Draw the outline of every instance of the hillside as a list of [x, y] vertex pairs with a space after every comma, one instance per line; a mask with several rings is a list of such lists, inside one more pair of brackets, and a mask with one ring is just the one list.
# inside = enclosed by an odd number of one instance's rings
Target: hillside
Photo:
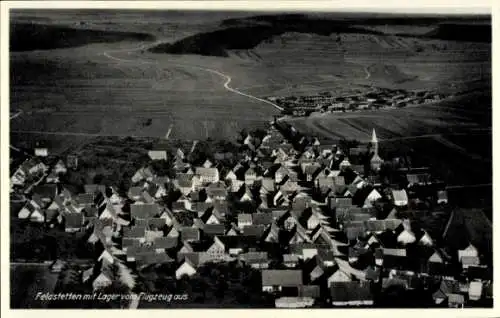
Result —
[[65, 26], [51, 25], [35, 23], [12, 23], [10, 29], [10, 52], [18, 52], [36, 50], [49, 50], [53, 49], [74, 47], [81, 46], [93, 43], [116, 42], [127, 40], [140, 41], [152, 41], [155, 39], [152, 35], [144, 33], [110, 31], [92, 30], [80, 28], [73, 28]]
[[424, 37], [436, 39], [455, 41], [463, 41], [478, 42], [491, 43], [492, 39], [492, 34], [491, 25], [479, 24], [471, 24], [445, 23], [441, 24], [432, 31], [424, 35]]
[[289, 32], [308, 33], [322, 35], [329, 35], [333, 33], [355, 33], [378, 34], [380, 32], [347, 26], [333, 22], [328, 21], [312, 22], [291, 24], [264, 25], [240, 27], [232, 27], [215, 31], [193, 35], [173, 43], [164, 43], [150, 49], [151, 52], [156, 53], [183, 54], [194, 54], [225, 57], [229, 56], [227, 50], [240, 49], [238, 50], [252, 49], [262, 42], [283, 34]]
[[[374, 28], [374, 26], [389, 26], [393, 29], [401, 26], [403, 31], [396, 34], [400, 37], [407, 38], [432, 39], [449, 41], [470, 42], [491, 42], [491, 25], [484, 18], [481, 23], [474, 23], [477, 21], [464, 19], [457, 22], [441, 18], [427, 18], [423, 17], [413, 18], [353, 18], [341, 19], [333, 17], [296, 14], [287, 15], [265, 15], [243, 18], [227, 19], [221, 22], [221, 29], [192, 35], [171, 43], [164, 43], [150, 49], [154, 53], [185, 54], [193, 54], [224, 57], [230, 56], [227, 50], [249, 50], [275, 37], [291, 32], [325, 36], [349, 34], [366, 35], [387, 35], [382, 28]], [[406, 32], [408, 25], [424, 26], [431, 30], [422, 34], [413, 34]]]

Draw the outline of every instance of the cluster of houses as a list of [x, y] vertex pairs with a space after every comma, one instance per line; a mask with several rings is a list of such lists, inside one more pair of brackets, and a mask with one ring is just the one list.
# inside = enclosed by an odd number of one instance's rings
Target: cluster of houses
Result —
[[408, 91], [401, 89], [396, 90], [385, 88], [376, 88], [375, 90], [362, 94], [335, 97], [330, 94], [323, 93], [321, 94], [304, 96], [274, 97], [267, 98], [284, 108], [283, 113], [287, 115], [300, 116], [307, 116], [313, 113], [349, 112], [356, 111], [374, 109], [387, 109], [434, 102], [444, 99], [445, 95], [424, 91]]
[[[200, 267], [207, 263], [238, 261], [260, 271], [262, 292], [276, 295], [276, 307], [308, 307], [321, 299], [334, 306], [372, 306], [380, 293], [396, 288], [403, 291], [424, 290], [431, 294], [436, 305], [459, 307], [490, 295], [491, 280], [476, 248], [472, 244], [455, 252], [437, 245], [426, 229], [414, 227], [413, 222], [399, 213], [416, 200], [411, 188], [431, 184], [429, 174], [406, 171], [407, 186], [398, 188], [382, 184], [377, 177], [384, 161], [379, 154], [376, 132], [372, 135], [369, 164], [365, 167], [351, 163], [356, 151], [322, 144], [316, 139], [301, 150], [285, 139], [275, 125], [271, 125], [263, 139], [258, 141], [250, 135], [244, 140], [246, 155], [233, 166], [207, 160], [199, 166], [187, 161], [187, 150], [178, 148], [175, 152], [150, 153], [151, 161], [172, 157], [176, 178], [157, 175], [150, 165], [141, 166], [131, 178], [132, 185], [125, 194], [115, 188], [97, 184], [86, 184], [82, 193], [74, 193], [59, 182], [58, 176], [67, 172], [67, 166], [62, 159], [51, 167], [43, 163], [43, 158], [29, 158], [11, 176], [12, 189], [24, 189], [27, 203], [18, 211], [18, 218], [53, 226], [62, 226], [66, 232], [90, 231], [89, 243], [99, 245], [101, 252], [93, 267], [84, 272], [82, 279], [97, 289], [110, 285], [116, 279], [126, 278], [126, 284], [132, 288], [135, 284], [131, 268], [138, 269], [152, 265], [171, 264], [176, 269], [171, 275], [177, 279], [195, 275]], [[446, 190], [439, 190], [432, 197], [436, 204], [447, 205]], [[462, 268], [456, 276], [454, 268], [458, 263]]]

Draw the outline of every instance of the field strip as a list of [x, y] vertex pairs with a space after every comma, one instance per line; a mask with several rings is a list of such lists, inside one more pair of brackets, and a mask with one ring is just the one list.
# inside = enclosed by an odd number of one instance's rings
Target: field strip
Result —
[[454, 189], [467, 188], [485, 187], [492, 186], [492, 183], [486, 183], [484, 184], [475, 184], [469, 185], [465, 184], [461, 185], [454, 185], [446, 186], [446, 190]]
[[[275, 82], [270, 85], [282, 86], [284, 88], [280, 88], [280, 92], [282, 90], [289, 89], [292, 85], [316, 84], [332, 82], [337, 82], [337, 80], [335, 79], [324, 79], [322, 80], [318, 80], [301, 82], [298, 84], [290, 83], [292, 84], [281, 83]], [[243, 89], [252, 89], [264, 87], [269, 87], [269, 84], [261, 84], [259, 85], [245, 86], [237, 88], [238, 90]]]
[[71, 132], [57, 131], [53, 131], [55, 132], [47, 131], [25, 130], [11, 130], [11, 133], [28, 134], [54, 135], [69, 136], [73, 136], [96, 137], [123, 137], [142, 138], [146, 138], [149, 136], [142, 136], [126, 134], [114, 134], [92, 133]]
[[449, 148], [454, 149], [460, 153], [471, 158], [471, 159], [480, 161], [484, 161], [484, 158], [479, 155], [471, 153], [464, 148], [452, 142], [440, 135], [434, 139], [439, 142], [443, 145]]
[[[281, 111], [285, 109], [276, 104], [264, 99], [245, 93], [229, 86], [231, 82], [232, 78], [228, 75], [216, 70], [199, 66], [194, 65], [186, 64], [173, 63], [174, 66], [178, 66], [192, 68], [197, 69], [215, 74], [225, 79], [223, 86], [225, 89], [233, 93], [268, 104]], [[132, 62], [144, 64], [159, 64], [159, 61], [153, 62], [138, 59], [134, 60], [128, 60], [115, 57], [109, 54], [111, 52], [129, 52], [141, 50], [145, 48], [145, 43], [137, 48], [109, 51], [103, 53], [103, 55], [113, 60], [124, 62]]]
[[[444, 135], [442, 134], [424, 134], [426, 135], [407, 136], [403, 137], [385, 138], [387, 139], [381, 138], [379, 138], [379, 141], [389, 142], [390, 141], [407, 140], [425, 138], [440, 138]], [[453, 133], [450, 135], [470, 135], [470, 132], [465, 132], [463, 133]], [[475, 130], [482, 131], [491, 131], [491, 128], [479, 128]], [[443, 134], [446, 135], [446, 134], [447, 133]]]

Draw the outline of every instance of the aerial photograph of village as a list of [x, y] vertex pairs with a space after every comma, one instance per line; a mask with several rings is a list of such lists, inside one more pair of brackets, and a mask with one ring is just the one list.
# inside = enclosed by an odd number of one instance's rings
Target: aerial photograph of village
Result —
[[284, 11], [137, 9], [10, 9], [9, 14], [9, 179], [9, 223], [2, 228], [10, 232], [10, 309], [30, 309], [333, 308], [493, 308], [492, 157], [492, 29], [491, 14]]

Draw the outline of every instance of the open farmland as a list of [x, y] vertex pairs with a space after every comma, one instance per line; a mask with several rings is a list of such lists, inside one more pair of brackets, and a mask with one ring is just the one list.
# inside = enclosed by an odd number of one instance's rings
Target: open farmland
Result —
[[[14, 83], [11, 94], [12, 107], [22, 109], [25, 113], [12, 121], [10, 129], [14, 132], [72, 132], [105, 135], [163, 137], [172, 124], [172, 136], [189, 139], [206, 138], [230, 138], [243, 128], [262, 126], [277, 110], [267, 104], [232, 93], [223, 87], [224, 77], [199, 69], [176, 65], [177, 61], [167, 61], [158, 65], [151, 63], [147, 64], [133, 58], [128, 63], [110, 59], [101, 54], [111, 49], [100, 45], [86, 48], [84, 53], [79, 49], [64, 49], [57, 52], [32, 52], [20, 54], [13, 59], [14, 77], [19, 86]], [[16, 66], [28, 63], [36, 68], [50, 67], [50, 71], [42, 73], [39, 78], [18, 71]], [[58, 61], [51, 64], [43, 64], [45, 59]], [[151, 118], [151, 124], [145, 127], [142, 123]], [[112, 55], [127, 56], [126, 52]], [[137, 44], [129, 43], [130, 48]], [[206, 65], [212, 64], [207, 60]]]
[[405, 152], [412, 153], [412, 157], [418, 158], [418, 164], [430, 166], [450, 184], [483, 184], [491, 183], [492, 166], [491, 153], [492, 146], [491, 131], [491, 92], [474, 92], [432, 104], [422, 106], [397, 109], [345, 113], [327, 114], [305, 118], [295, 118], [287, 119], [296, 129], [307, 134], [316, 135], [325, 140], [336, 141], [342, 139], [354, 139], [364, 142], [370, 141], [372, 129], [376, 130], [380, 139], [381, 147], [380, 152], [387, 158], [399, 155]]
[[[280, 111], [274, 107], [257, 99], [265, 96], [310, 94], [327, 90], [337, 94], [352, 93], [353, 89], [366, 90], [371, 85], [410, 89], [437, 89], [459, 91], [488, 82], [491, 76], [490, 44], [388, 35], [360, 27], [336, 26], [340, 31], [329, 34], [290, 31], [277, 34], [244, 48], [226, 49], [227, 57], [190, 54], [167, 54], [140, 49], [143, 44], [153, 47], [155, 41], [173, 43], [192, 36], [205, 41], [212, 31], [228, 28], [227, 12], [209, 15], [198, 12], [150, 12], [114, 11], [103, 16], [91, 10], [76, 11], [64, 10], [59, 13], [39, 11], [18, 11], [13, 14], [12, 23], [34, 23], [35, 28], [42, 25], [61, 26], [78, 30], [85, 41], [68, 47], [68, 43], [54, 43], [52, 49], [11, 52], [11, 108], [25, 112], [11, 121], [11, 130], [19, 134], [86, 135], [133, 136], [163, 137], [171, 127], [171, 137], [181, 139], [232, 138], [243, 128], [260, 127]], [[117, 39], [104, 32], [129, 32], [151, 36], [144, 38], [129, 38]], [[238, 23], [254, 23], [239, 18], [252, 13], [230, 13]], [[224, 84], [236, 89], [254, 98], [230, 91]], [[99, 34], [99, 39], [92, 39], [93, 34]], [[392, 25], [391, 30], [397, 29], [398, 25]], [[95, 32], [86, 35], [85, 30]], [[407, 26], [400, 29], [405, 32]]]
[[399, 139], [412, 139], [419, 136], [452, 133], [465, 133], [491, 130], [491, 92], [473, 92], [431, 104], [395, 109], [363, 111], [352, 113], [345, 113], [323, 114], [306, 118], [292, 118], [287, 120], [299, 130], [308, 133], [318, 135], [325, 138], [334, 140], [344, 138], [368, 141], [371, 135], [371, 131], [375, 128], [379, 137], [387, 142]]
[[[181, 139], [232, 138], [243, 128], [261, 126], [279, 111], [268, 104], [228, 91], [223, 85], [226, 78], [212, 72], [182, 65], [188, 63], [201, 67], [211, 67], [215, 59], [192, 59], [176, 56], [166, 60], [145, 62], [145, 58], [131, 55], [144, 41], [125, 40], [113, 43], [90, 43], [82, 46], [18, 52], [11, 52], [11, 108], [24, 110], [23, 115], [11, 120], [11, 131], [21, 134], [43, 134], [47, 132], [70, 136], [74, 134], [163, 137], [170, 128], [172, 137]], [[174, 27], [170, 25], [160, 27], [154, 35], [166, 41], [192, 33], [202, 28], [206, 29], [217, 25], [212, 18], [198, 19], [196, 14], [192, 13], [194, 19], [186, 19], [186, 15], [178, 14], [177, 19], [167, 20], [172, 24], [193, 20], [198, 22]], [[105, 30], [115, 30], [121, 27], [126, 30], [135, 31], [142, 28], [127, 21], [142, 21], [127, 15], [109, 20]], [[75, 19], [82, 22], [77, 27], [84, 30], [88, 24], [91, 30], [104, 26], [95, 14], [76, 14]], [[51, 25], [59, 23], [53, 13], [42, 21]], [[29, 20], [34, 13], [28, 12], [18, 13], [13, 22], [19, 20], [23, 13], [28, 16], [21, 21]], [[71, 20], [67, 13], [61, 17], [61, 24], [67, 27]], [[166, 22], [165, 17], [144, 14], [154, 22], [160, 20]], [[236, 74], [245, 73], [236, 67]], [[36, 21], [40, 23], [40, 17]]]

